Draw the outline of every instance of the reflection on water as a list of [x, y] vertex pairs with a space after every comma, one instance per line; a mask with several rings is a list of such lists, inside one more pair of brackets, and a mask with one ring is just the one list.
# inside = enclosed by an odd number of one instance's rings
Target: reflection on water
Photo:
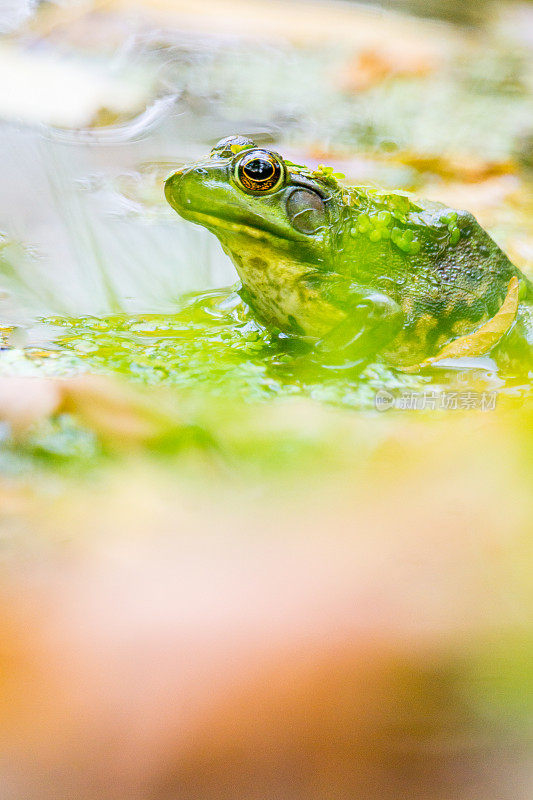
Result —
[[166, 160], [162, 166], [139, 171], [139, 164], [159, 154], [151, 141], [98, 143], [94, 146], [86, 141], [74, 142], [62, 135], [5, 125], [0, 130], [0, 139], [6, 158], [3, 183], [6, 190], [0, 202], [4, 231], [19, 245], [3, 252], [3, 288], [12, 293], [9, 310], [13, 313], [103, 313], [122, 310], [173, 309], [179, 295], [185, 291], [232, 280], [233, 274], [215, 243], [202, 231], [177, 223], [162, 203], [152, 207], [141, 198], [125, 196], [118, 187], [121, 182], [133, 188], [160, 185], [163, 177], [177, 163]]

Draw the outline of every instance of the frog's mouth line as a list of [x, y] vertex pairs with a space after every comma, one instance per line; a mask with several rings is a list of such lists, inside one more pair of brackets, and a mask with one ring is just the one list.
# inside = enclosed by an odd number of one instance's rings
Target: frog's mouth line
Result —
[[295, 232], [293, 236], [288, 235], [287, 231], [280, 232], [273, 227], [267, 227], [263, 221], [255, 223], [253, 226], [240, 222], [234, 222], [223, 217], [219, 217], [198, 211], [183, 209], [179, 214], [189, 221], [195, 222], [209, 229], [222, 229], [232, 233], [248, 235], [259, 240], [274, 237], [280, 241], [302, 242], [303, 237]]

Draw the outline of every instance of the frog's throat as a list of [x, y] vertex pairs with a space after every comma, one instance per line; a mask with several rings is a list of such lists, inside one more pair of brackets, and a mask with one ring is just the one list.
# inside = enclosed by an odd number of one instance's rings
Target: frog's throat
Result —
[[335, 324], [346, 315], [332, 306], [307, 282], [306, 277], [316, 269], [310, 262], [303, 261], [287, 251], [267, 254], [260, 242], [250, 241], [242, 249], [226, 244], [221, 240], [223, 249], [232, 261], [255, 311], [266, 324], [274, 325], [285, 331], [293, 334], [297, 328], [299, 335], [315, 338], [322, 336]]

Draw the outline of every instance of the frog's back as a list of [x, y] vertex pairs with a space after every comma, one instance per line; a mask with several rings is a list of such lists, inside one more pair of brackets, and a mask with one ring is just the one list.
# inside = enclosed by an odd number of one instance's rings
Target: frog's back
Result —
[[353, 189], [344, 199], [345, 211], [339, 227], [338, 260], [337, 269], [352, 276], [357, 283], [373, 287], [391, 297], [403, 310], [404, 324], [391, 349], [398, 361], [413, 361], [437, 351], [451, 339], [472, 332], [497, 312], [505, 297], [511, 278], [516, 275], [520, 279], [526, 299], [533, 300], [533, 288], [469, 212], [453, 210], [443, 205], [426, 201], [414, 201], [406, 196]]

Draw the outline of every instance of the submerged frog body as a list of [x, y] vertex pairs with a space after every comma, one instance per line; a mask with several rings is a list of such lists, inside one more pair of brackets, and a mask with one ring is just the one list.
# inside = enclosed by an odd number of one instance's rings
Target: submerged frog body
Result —
[[173, 174], [164, 185], [168, 202], [184, 218], [202, 225], [215, 234], [231, 258], [242, 281], [244, 297], [262, 322], [286, 333], [305, 338], [340, 365], [360, 365], [379, 354], [394, 365], [408, 367], [436, 358], [441, 352], [451, 354], [456, 341], [458, 354], [489, 352], [503, 337], [529, 353], [533, 342], [530, 308], [533, 303], [533, 285], [521, 274], [470, 213], [392, 193], [367, 188], [342, 186], [326, 167], [313, 171], [295, 164], [245, 138], [236, 136], [218, 142], [207, 159]]

